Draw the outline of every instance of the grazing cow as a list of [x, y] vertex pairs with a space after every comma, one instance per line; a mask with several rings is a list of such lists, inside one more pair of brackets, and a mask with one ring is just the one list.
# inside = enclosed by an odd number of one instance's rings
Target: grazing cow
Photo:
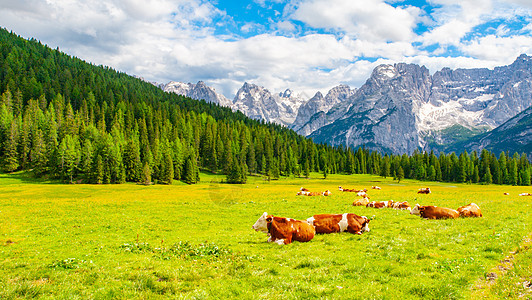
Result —
[[357, 200], [353, 202], [353, 206], [366, 206], [369, 202], [369, 198], [365, 197], [364, 198]]
[[387, 201], [374, 201], [370, 202], [365, 206], [368, 207], [377, 208], [392, 207], [394, 202], [391, 200]]
[[431, 192], [430, 188], [426, 187], [428, 188], [420, 188], [417, 193], [420, 194], [430, 194]]
[[459, 213], [460, 217], [482, 217], [482, 214], [480, 210], [479, 206], [474, 203], [470, 203], [470, 204], [463, 206], [457, 209], [457, 210]]
[[503, 193], [503, 195], [510, 195], [508, 194], [510, 193], [507, 192]]
[[402, 201], [404, 202], [394, 202], [392, 206], [393, 209], [404, 210], [408, 210], [410, 211], [412, 209], [408, 202], [406, 201]]
[[274, 242], [280, 245], [285, 244], [289, 244], [293, 241], [306, 242], [312, 240], [315, 234], [315, 228], [306, 222], [289, 218], [276, 217], [269, 215], [265, 212], [263, 214], [252, 227], [256, 231], [261, 231], [269, 234], [268, 242]]
[[458, 211], [449, 208], [433, 206], [421, 206], [417, 203], [416, 206], [411, 210], [410, 214], [414, 214], [426, 219], [434, 219], [455, 218], [459, 217]]
[[309, 192], [307, 191], [300, 191], [295, 195], [306, 195], [304, 196], [308, 195]]
[[353, 234], [361, 234], [364, 232], [370, 232], [369, 225], [370, 220], [364, 216], [359, 216], [355, 214], [351, 213], [345, 213], [343, 214], [325, 214], [315, 215], [307, 219], [307, 222], [311, 225], [315, 227], [316, 233], [321, 234], [329, 233], [342, 232], [346, 231]]
[[519, 196], [532, 196], [532, 194], [530, 193], [523, 193], [519, 194]]
[[381, 190], [381, 187], [377, 186], [372, 186], [372, 189]]

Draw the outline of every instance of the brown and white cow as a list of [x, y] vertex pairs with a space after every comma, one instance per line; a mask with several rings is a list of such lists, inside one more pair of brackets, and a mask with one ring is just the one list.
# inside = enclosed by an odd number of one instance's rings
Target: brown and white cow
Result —
[[359, 216], [355, 214], [351, 213], [345, 213], [343, 214], [325, 214], [315, 215], [307, 219], [307, 222], [311, 225], [315, 227], [316, 233], [321, 234], [333, 233], [346, 231], [353, 234], [361, 234], [364, 232], [370, 232], [369, 225], [370, 220], [364, 216]]
[[364, 191], [359, 191], [357, 194], [357, 196], [369, 198], [366, 192]]
[[268, 242], [274, 242], [280, 245], [285, 244], [289, 244], [293, 241], [306, 242], [312, 240], [315, 234], [315, 228], [306, 222], [289, 218], [285, 218], [272, 216], [264, 212], [262, 216], [258, 219], [252, 227], [256, 231], [261, 231], [269, 234]]
[[503, 195], [509, 195], [509, 193], [508, 192], [504, 192]]
[[428, 219], [435, 219], [456, 218], [460, 217], [458, 211], [449, 208], [433, 206], [421, 206], [417, 203], [416, 206], [411, 210], [410, 214], [417, 215], [423, 218]]
[[301, 186], [300, 191], [308, 192], [310, 191], [306, 188], [302, 187]]
[[394, 202], [392, 201], [394, 200], [391, 200], [387, 201], [375, 201], [369, 202], [366, 206], [366, 207], [379, 208], [392, 207]]
[[425, 188], [420, 188], [417, 193], [420, 194], [427, 194], [431, 193], [431, 191], [429, 187]]
[[372, 189], [381, 190], [381, 187], [377, 186], [372, 186]]
[[369, 198], [365, 197], [361, 199], [359, 199], [353, 202], [353, 206], [366, 206], [369, 202]]
[[338, 186], [339, 190], [339, 191], [348, 192], [355, 192], [357, 193], [361, 192], [365, 192], [368, 190], [366, 189], [350, 189], [342, 188], [340, 185], [339, 187]]
[[309, 192], [307, 191], [300, 191], [295, 195], [301, 195], [305, 196], [308, 195]]
[[330, 192], [330, 190], [327, 190], [322, 193], [324, 197], [325, 196], [329, 196], [333, 193]]
[[404, 202], [394, 202], [392, 206], [393, 209], [404, 210], [410, 210], [412, 209], [408, 202], [406, 201], [402, 201]]
[[523, 193], [519, 194], [519, 196], [532, 196], [532, 194], [530, 193]]
[[474, 203], [470, 203], [470, 204], [460, 207], [457, 210], [461, 218], [462, 217], [482, 217], [482, 214], [480, 209], [478, 205]]
[[306, 196], [323, 196], [323, 192], [307, 192]]

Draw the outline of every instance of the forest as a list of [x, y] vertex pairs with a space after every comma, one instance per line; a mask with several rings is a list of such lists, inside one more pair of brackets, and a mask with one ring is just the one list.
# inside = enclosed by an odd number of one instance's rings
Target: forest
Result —
[[2, 172], [30, 171], [37, 177], [57, 179], [70, 183], [84, 183], [113, 184], [126, 182], [170, 184], [177, 179], [192, 185], [200, 180], [200, 170], [224, 175], [227, 183], [245, 183], [248, 176], [263, 176], [268, 179], [278, 179], [282, 176], [309, 176], [310, 172], [321, 172], [325, 178], [332, 173], [355, 174], [374, 174], [401, 180], [405, 178], [434, 181], [521, 185], [531, 185], [531, 166], [526, 154], [502, 152], [497, 154], [488, 151], [454, 154], [415, 151], [412, 155], [396, 155], [376, 152], [363, 147], [356, 149], [317, 143], [282, 126], [250, 119], [239, 112], [233, 112], [228, 108], [164, 92], [153, 84], [104, 66], [97, 66], [48, 47], [33, 39], [27, 40], [4, 29], [0, 29], [0, 167]]

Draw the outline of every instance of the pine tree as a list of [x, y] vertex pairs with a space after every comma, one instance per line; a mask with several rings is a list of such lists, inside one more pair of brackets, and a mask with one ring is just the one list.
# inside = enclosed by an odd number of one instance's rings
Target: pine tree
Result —
[[398, 181], [398, 184], [405, 176], [404, 171], [402, 167], [403, 166], [399, 166], [396, 176]]
[[303, 168], [303, 174], [305, 178], [309, 178], [310, 176], [310, 165], [308, 160], [305, 160]]
[[513, 185], [517, 185], [518, 183], [518, 178], [517, 163], [516, 159], [513, 159], [513, 158], [509, 160], [508, 177], [509, 177], [508, 184]]
[[103, 161], [102, 156], [98, 154], [96, 161], [95, 167], [95, 171], [93, 173], [95, 177], [94, 180], [94, 182], [98, 184], [102, 184], [104, 179], [104, 165]]
[[143, 167], [141, 176], [140, 181], [140, 183], [146, 185], [150, 185], [152, 182], [151, 173], [151, 169], [148, 163], [149, 162], [145, 162]]
[[7, 130], [7, 131], [3, 145], [3, 170], [6, 172], [11, 172], [16, 171], [19, 167], [17, 145], [17, 137], [18, 133], [17, 130], [17, 126], [14, 119]]

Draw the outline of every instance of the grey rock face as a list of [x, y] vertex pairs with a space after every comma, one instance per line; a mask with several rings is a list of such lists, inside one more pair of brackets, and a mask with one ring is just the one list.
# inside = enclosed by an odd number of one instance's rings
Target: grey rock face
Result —
[[298, 110], [301, 105], [305, 101], [303, 97], [294, 93], [288, 89], [281, 93], [273, 94], [263, 87], [252, 84], [246, 82], [239, 90], [236, 95], [232, 107], [233, 110], [239, 110], [247, 116], [254, 119], [263, 120], [288, 126], [294, 121]]
[[[326, 117], [325, 113], [329, 112], [331, 108], [344, 102], [355, 93], [356, 89], [352, 89], [346, 85], [339, 85], [330, 90], [324, 98], [322, 92], [318, 92], [312, 98], [302, 105], [300, 107], [297, 113], [297, 116], [291, 126], [292, 129], [301, 134], [306, 136], [321, 127], [330, 123]], [[330, 119], [332, 123], [334, 119]]]
[[310, 135], [315, 141], [354, 146], [366, 145], [366, 147], [396, 153], [411, 153], [416, 149], [428, 150], [431, 146], [426, 140], [445, 142], [449, 142], [449, 137], [443, 136], [446, 129], [456, 125], [479, 132], [484, 128], [493, 129], [532, 105], [532, 58], [523, 54], [512, 65], [490, 69], [461, 69], [453, 70], [445, 68], [431, 76], [426, 68], [411, 64], [382, 65], [376, 68], [365, 84], [350, 98], [342, 104], [342, 109], [333, 107], [328, 113], [312, 119], [317, 123], [327, 124], [324, 120], [331, 123], [317, 130]]
[[167, 92], [171, 92], [188, 97], [199, 100], [205, 100], [206, 102], [215, 103], [224, 106], [230, 107], [232, 104], [232, 102], [224, 96], [215, 92], [214, 88], [208, 86], [202, 81], [200, 81], [196, 84], [171, 81], [160, 88]]

